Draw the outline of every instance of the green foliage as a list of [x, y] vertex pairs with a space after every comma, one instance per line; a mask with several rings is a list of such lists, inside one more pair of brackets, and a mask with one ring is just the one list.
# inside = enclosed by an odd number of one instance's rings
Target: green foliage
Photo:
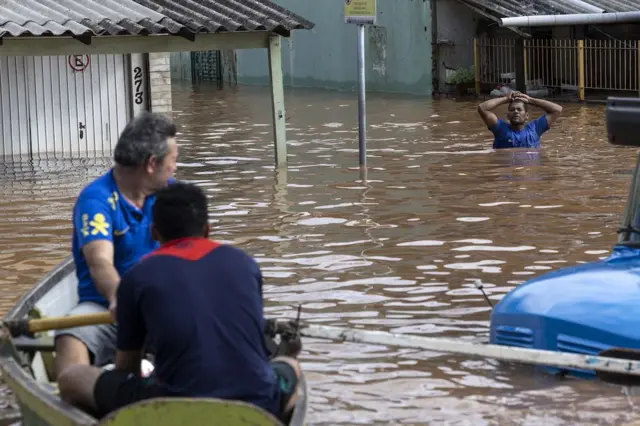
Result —
[[472, 67], [468, 68], [463, 67], [459, 68], [450, 75], [445, 83], [454, 85], [459, 84], [471, 83], [475, 82], [475, 69], [473, 65]]

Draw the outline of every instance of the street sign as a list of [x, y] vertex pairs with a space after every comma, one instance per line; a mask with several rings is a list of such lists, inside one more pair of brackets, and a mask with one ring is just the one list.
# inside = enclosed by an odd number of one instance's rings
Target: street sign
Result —
[[376, 0], [345, 0], [345, 6], [344, 10], [345, 16], [345, 24], [376, 25]]
[[68, 64], [70, 68], [72, 68], [73, 72], [84, 72], [88, 67], [90, 63], [90, 56], [85, 54], [86, 55], [68, 55]]
[[357, 58], [358, 80], [358, 134], [359, 158], [361, 177], [363, 182], [367, 181], [366, 129], [366, 76], [365, 53], [365, 25], [376, 25], [376, 0], [345, 0], [344, 12], [346, 24], [357, 24]]

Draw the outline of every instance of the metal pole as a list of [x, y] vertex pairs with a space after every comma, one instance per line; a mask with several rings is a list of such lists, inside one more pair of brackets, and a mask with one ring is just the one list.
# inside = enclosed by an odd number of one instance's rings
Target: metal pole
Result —
[[358, 134], [359, 138], [359, 163], [362, 180], [366, 180], [367, 167], [366, 162], [366, 96], [365, 63], [365, 27], [362, 23], [357, 25], [358, 37], [357, 53], [358, 77], [358, 118], [359, 130]]
[[[621, 226], [622, 229], [626, 229], [633, 225], [636, 214], [637, 216], [638, 198], [638, 189], [640, 189], [640, 156], [638, 154], [635, 169], [634, 167], [631, 183], [629, 189], [627, 201], [623, 214]], [[631, 232], [621, 232], [618, 236], [617, 243], [627, 242], [631, 236]]]

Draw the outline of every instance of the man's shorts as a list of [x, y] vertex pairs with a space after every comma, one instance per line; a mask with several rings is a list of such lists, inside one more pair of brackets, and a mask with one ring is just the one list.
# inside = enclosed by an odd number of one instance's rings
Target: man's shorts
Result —
[[[101, 417], [124, 406], [143, 400], [165, 396], [162, 388], [155, 383], [154, 375], [144, 378], [129, 372], [118, 370], [103, 371], [96, 382], [93, 393], [95, 403], [98, 409], [97, 416]], [[280, 416], [282, 421], [284, 409], [296, 390], [298, 383], [296, 372], [289, 364], [281, 361], [274, 361], [271, 365], [276, 374], [278, 384], [280, 392]]]
[[97, 380], [93, 392], [94, 400], [98, 409], [96, 415], [100, 418], [120, 408], [135, 402], [147, 399], [164, 396], [163, 389], [155, 383], [153, 373], [150, 377], [144, 378], [127, 371], [117, 370], [104, 370]]
[[[70, 335], [82, 341], [87, 347], [89, 351], [91, 363], [97, 366], [103, 366], [107, 364], [115, 362], [115, 358], [117, 335], [116, 326], [113, 324], [103, 324], [99, 325], [85, 326], [58, 330], [54, 336]], [[93, 302], [81, 302], [69, 311], [67, 315], [79, 315], [99, 313], [109, 310], [103, 306]]]

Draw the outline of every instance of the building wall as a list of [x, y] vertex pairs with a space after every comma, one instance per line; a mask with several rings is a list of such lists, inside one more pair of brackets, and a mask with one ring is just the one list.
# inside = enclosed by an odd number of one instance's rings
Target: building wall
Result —
[[169, 53], [149, 53], [149, 80], [150, 102], [149, 106], [151, 111], [166, 114], [171, 116], [172, 108], [171, 79], [171, 72], [170, 57]]
[[[431, 94], [432, 81], [430, 0], [378, 0], [378, 21], [376, 26], [368, 26], [366, 30], [366, 68], [367, 90], [421, 94]], [[275, 0], [278, 4], [314, 22], [316, 26], [311, 30], [294, 30], [290, 39], [283, 39], [283, 73], [285, 86], [322, 88], [345, 90], [357, 90], [357, 41], [356, 26], [344, 23], [344, 1], [294, 0]], [[267, 54], [265, 49], [239, 50], [237, 54], [237, 65], [238, 83], [266, 85], [269, 81]]]
[[474, 65], [474, 52], [473, 41], [480, 28], [479, 22], [482, 18], [471, 9], [463, 4], [455, 0], [434, 0], [435, 18], [433, 22], [437, 33], [437, 40], [434, 46], [435, 68], [434, 85], [437, 84], [439, 91], [444, 91], [448, 72], [462, 67], [467, 68]]

